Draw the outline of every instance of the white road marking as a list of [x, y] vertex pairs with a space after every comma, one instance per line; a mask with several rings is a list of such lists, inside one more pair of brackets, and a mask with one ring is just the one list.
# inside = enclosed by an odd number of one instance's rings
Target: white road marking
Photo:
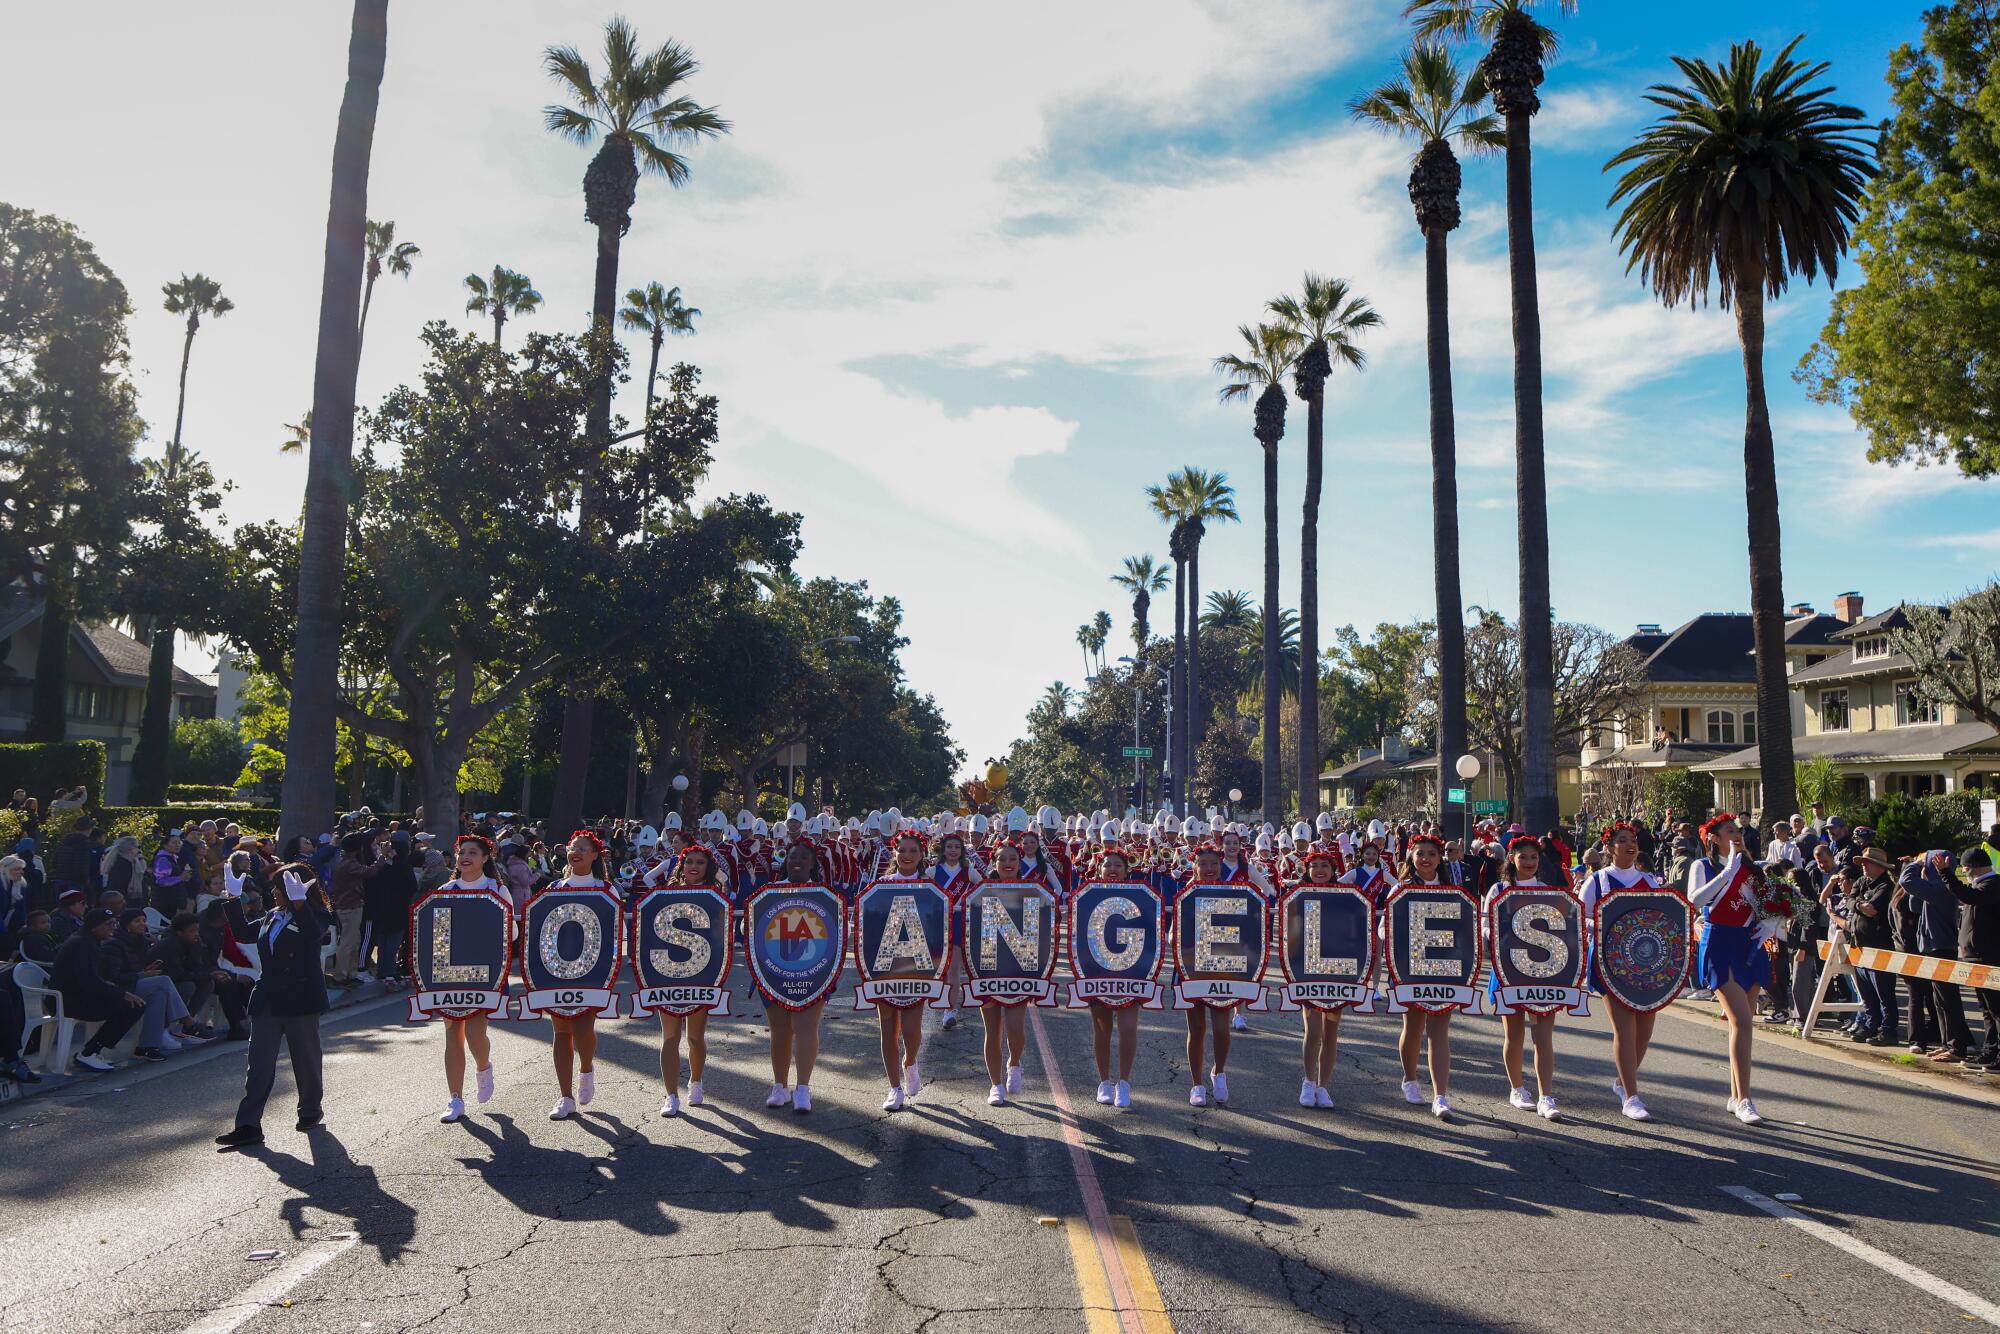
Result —
[[231, 1334], [261, 1312], [279, 1302], [300, 1283], [356, 1245], [359, 1238], [350, 1234], [346, 1240], [323, 1243], [308, 1243], [301, 1253], [281, 1265], [261, 1280], [184, 1330], [182, 1334]]
[[1724, 1185], [1722, 1191], [1855, 1257], [1987, 1323], [2000, 1327], [2000, 1306], [1861, 1241], [1840, 1230], [1806, 1216], [1747, 1187]]

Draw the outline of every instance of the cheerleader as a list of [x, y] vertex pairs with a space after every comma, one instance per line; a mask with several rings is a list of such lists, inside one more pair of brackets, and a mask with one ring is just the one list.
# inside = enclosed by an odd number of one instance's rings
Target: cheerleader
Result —
[[[476, 1100], [481, 1105], [491, 1100], [495, 1084], [490, 1055], [488, 1016], [482, 1012], [459, 1018], [445, 1016], [445, 1072], [450, 1095], [446, 1111], [438, 1117], [441, 1122], [454, 1123], [464, 1116], [463, 1088], [468, 1046], [475, 1062]], [[454, 843], [455, 878], [439, 888], [441, 893], [487, 891], [506, 896], [495, 875], [496, 854], [493, 842], [480, 834], [464, 834]]]
[[[1189, 1097], [1190, 1106], [1201, 1107], [1209, 1105], [1211, 1097], [1216, 1105], [1226, 1105], [1229, 1096], [1225, 1068], [1231, 1045], [1232, 1018], [1237, 1014], [1235, 1005], [1220, 1008], [1197, 1003], [1185, 1012], [1187, 1032], [1185, 1048], [1191, 1085]], [[1195, 850], [1195, 868], [1184, 889], [1201, 884], [1225, 883], [1222, 850], [1211, 844], [1203, 844]], [[1206, 1065], [1205, 1048], [1207, 1038], [1212, 1038], [1214, 1053], [1213, 1068]], [[1204, 1070], [1208, 1070], [1208, 1088], [1204, 1087]], [[1247, 879], [1234, 883], [1251, 883]]]
[[[983, 1056], [991, 1085], [988, 1098], [989, 1106], [1004, 1106], [1007, 1094], [1019, 1094], [1023, 1087], [1022, 1069], [1026, 1046], [1026, 1005], [1001, 1005], [990, 1002], [981, 1007], [984, 1036]], [[1028, 879], [1021, 870], [1019, 849], [1011, 844], [1001, 844], [995, 855], [995, 880], [1001, 883], [1022, 882]], [[1101, 1056], [1098, 1063], [1102, 1073], [1108, 1058]]]
[[[1419, 1049], [1425, 1050], [1433, 1093], [1431, 1104], [1434, 1115], [1443, 1120], [1453, 1112], [1448, 1097], [1451, 1055], [1450, 1027], [1453, 1011], [1434, 1013], [1411, 1007], [1403, 1012], [1399, 1044], [1403, 1094], [1407, 1103], [1421, 1105], [1424, 1100], [1417, 1076]], [[1411, 840], [1408, 859], [1402, 873], [1404, 883], [1433, 888], [1463, 889], [1444, 876], [1442, 843], [1434, 836], [1421, 835]], [[1360, 848], [1353, 874], [1357, 878], [1367, 871], [1376, 845], [1372, 839]], [[1379, 901], [1395, 886], [1384, 873], [1367, 886]]]
[[[1333, 1105], [1327, 1086], [1336, 1064], [1338, 1035], [1342, 1009], [1325, 1010], [1309, 1005], [1300, 1005], [1303, 1027], [1302, 1057], [1303, 1077], [1299, 1100], [1300, 1106], [1330, 1109]], [[1337, 861], [1330, 849], [1314, 845], [1305, 854], [1303, 884], [1324, 886], [1336, 884]]]
[[[1115, 1007], [1094, 999], [1088, 1002], [1093, 1032], [1093, 1054], [1100, 1081], [1096, 1096], [1097, 1103], [1128, 1110], [1132, 1107], [1130, 1077], [1138, 1048], [1139, 1008], [1136, 1004]], [[1121, 848], [1107, 847], [1099, 862], [1099, 879], [1108, 883], [1131, 883], [1134, 879], [1128, 855]], [[1115, 1030], [1117, 1039], [1117, 1079], [1112, 1080], [1113, 1035]], [[1009, 1007], [1010, 1011], [1020, 1011], [1019, 1022], [1025, 1034], [1025, 1007]]]
[[[922, 1038], [923, 1005], [897, 1005], [888, 1001], [877, 1001], [881, 1055], [890, 1090], [883, 1103], [884, 1111], [902, 1111], [908, 1098], [914, 1098], [922, 1087], [919, 1060]], [[895, 835], [892, 846], [893, 858], [878, 880], [897, 881], [921, 880], [925, 878], [923, 838], [913, 826], [905, 826]]]
[[[1509, 1103], [1518, 1110], [1534, 1111], [1552, 1123], [1561, 1115], [1552, 1091], [1555, 1070], [1554, 1035], [1555, 1008], [1544, 1006], [1526, 1006], [1501, 1016], [1503, 1025], [1503, 1060], [1510, 1082]], [[1482, 904], [1482, 917], [1488, 917], [1493, 900], [1508, 888], [1563, 888], [1540, 879], [1544, 851], [1536, 841], [1525, 836], [1512, 839], [1499, 881], [1488, 891]], [[1532, 1028], [1537, 1093], [1531, 1094], [1525, 1084], [1524, 1059], [1527, 1036]], [[1497, 1008], [1500, 979], [1497, 968], [1490, 970], [1487, 992], [1489, 1007]]]
[[[1709, 855], [1691, 871], [1689, 899], [1702, 916], [1703, 926], [1696, 962], [1699, 986], [1713, 990], [1723, 1005], [1730, 1033], [1730, 1096], [1726, 1109], [1746, 1126], [1763, 1121], [1750, 1097], [1753, 1021], [1758, 990], [1770, 983], [1769, 957], [1763, 949], [1764, 929], [1757, 919], [1758, 891], [1764, 884], [1762, 872], [1745, 855], [1742, 833], [1733, 815], [1724, 811], [1700, 828]], [[1707, 868], [1719, 862], [1719, 868], [1706, 875]]]
[[[929, 870], [933, 883], [946, 892], [954, 906], [972, 888], [983, 881], [985, 877], [967, 857], [964, 835], [954, 829], [943, 833], [937, 842], [937, 858]], [[954, 952], [947, 971], [947, 982], [951, 995], [957, 995], [956, 988], [965, 981], [963, 960]], [[940, 1027], [945, 1030], [953, 1029], [960, 1019], [955, 1004], [940, 1014]]]
[[[704, 1007], [684, 1016], [658, 1010], [661, 1032], [660, 1067], [667, 1095], [659, 1113], [663, 1117], [677, 1116], [682, 1108], [679, 1087], [682, 1033], [686, 1035], [688, 1051], [689, 1082], [686, 1101], [689, 1106], [704, 1106], [703, 1076], [706, 1058], [706, 1029], [710, 1013]], [[694, 843], [683, 849], [668, 880], [667, 884], [703, 886], [727, 896], [716, 857], [708, 844]]]
[[[560, 1095], [549, 1115], [551, 1120], [566, 1120], [582, 1105], [588, 1105], [594, 1098], [594, 1057], [596, 1046], [595, 1014], [566, 1017], [551, 1014], [550, 1019], [554, 1035], [552, 1053]], [[604, 843], [590, 830], [576, 830], [565, 849], [569, 873], [549, 888], [608, 888], [608, 882], [600, 875], [605, 854]]]
[[[1655, 1027], [1656, 1013], [1632, 1010], [1615, 999], [1604, 986], [1593, 938], [1589, 966], [1591, 987], [1606, 1000], [1613, 1032], [1613, 1056], [1617, 1077], [1612, 1086], [1626, 1117], [1636, 1121], [1647, 1121], [1651, 1116], [1639, 1096], [1638, 1071]], [[1581, 888], [1580, 899], [1586, 923], [1593, 921], [1597, 902], [1606, 894], [1630, 888], [1659, 889], [1662, 882], [1637, 865], [1640, 847], [1635, 826], [1621, 821], [1608, 828], [1603, 836], [1610, 853], [1611, 865], [1592, 871]]]
[[[1393, 886], [1393, 880], [1383, 859], [1381, 842], [1371, 839], [1360, 845], [1352, 866], [1339, 877], [1339, 883], [1351, 885], [1364, 891], [1379, 902]], [[1439, 866], [1443, 862], [1439, 854]]]
[[[796, 1011], [774, 1003], [766, 1007], [766, 1016], [770, 1033], [770, 1061], [775, 1080], [764, 1106], [780, 1109], [789, 1101], [796, 1114], [811, 1113], [810, 1083], [819, 1052], [821, 1024], [825, 1003], [823, 999]], [[795, 885], [824, 885], [824, 871], [813, 848], [807, 843], [790, 844], [780, 867], [779, 883]], [[799, 1082], [788, 1089], [787, 1082], [795, 1066]]]

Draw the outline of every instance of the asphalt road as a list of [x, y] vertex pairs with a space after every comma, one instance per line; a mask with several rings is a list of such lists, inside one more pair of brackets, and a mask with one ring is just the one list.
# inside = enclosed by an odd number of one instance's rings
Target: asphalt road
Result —
[[[926, 1041], [926, 1087], [909, 1112], [883, 1114], [874, 1017], [831, 1006], [812, 1116], [765, 1110], [764, 1030], [753, 1018], [717, 1019], [711, 1027], [710, 1106], [663, 1121], [652, 1021], [604, 1022], [597, 1101], [573, 1122], [551, 1123], [546, 1024], [495, 1025], [499, 1094], [459, 1125], [443, 1126], [440, 1036], [389, 1001], [328, 1018], [328, 1126], [294, 1133], [289, 1080], [281, 1079], [262, 1151], [216, 1153], [241, 1087], [241, 1047], [114, 1075], [0, 1110], [0, 1329], [11, 1331], [690, 1330], [1219, 1330], [1504, 1328], [1526, 1330], [1949, 1330], [2000, 1319], [2000, 1106], [1768, 1042], [1758, 1044], [1759, 1129], [1729, 1119], [1720, 1030], [1676, 1016], [1663, 1017], [1644, 1077], [1653, 1123], [1625, 1122], [1609, 1094], [1609, 1028], [1601, 1018], [1559, 1020], [1561, 1124], [1508, 1108], [1494, 1018], [1457, 1019], [1453, 1123], [1401, 1101], [1390, 1016], [1349, 1018], [1330, 1113], [1297, 1106], [1296, 1015], [1258, 1014], [1232, 1054], [1229, 1108], [1189, 1108], [1178, 1014], [1147, 1014], [1131, 1112], [1097, 1106], [1085, 1017], [1044, 1010], [1030, 1027], [1029, 1088], [1014, 1107], [988, 1108], [977, 1018]], [[1052, 1052], [1075, 1119], [1058, 1109], [1042, 1052]], [[1777, 1218], [1740, 1194], [1801, 1196]]]

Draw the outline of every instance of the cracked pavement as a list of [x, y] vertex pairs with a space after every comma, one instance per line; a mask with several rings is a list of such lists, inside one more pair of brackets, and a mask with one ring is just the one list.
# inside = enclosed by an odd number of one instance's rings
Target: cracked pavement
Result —
[[[383, 1006], [328, 1017], [328, 1128], [297, 1135], [283, 1075], [259, 1152], [218, 1155], [208, 1141], [228, 1124], [242, 1077], [238, 1054], [123, 1085], [119, 1074], [40, 1099], [0, 1125], [0, 1328], [105, 1333], [183, 1329], [221, 1313], [248, 1331], [506, 1331], [611, 1327], [817, 1331], [1082, 1330], [1087, 1321], [1065, 1231], [1038, 1220], [1081, 1216], [1081, 1196], [1031, 1038], [1026, 1093], [1008, 1108], [987, 1107], [978, 1016], [925, 1040], [925, 1089], [906, 1113], [881, 1113], [875, 1018], [830, 1004], [812, 1116], [766, 1110], [765, 1030], [745, 1016], [710, 1024], [709, 1106], [662, 1121], [653, 1023], [602, 1021], [597, 1101], [573, 1122], [551, 1123], [546, 1024], [494, 1025], [498, 1095], [455, 1126], [435, 1122], [444, 1097], [439, 1035]], [[1344, 1024], [1331, 1113], [1297, 1106], [1297, 1016], [1258, 1013], [1234, 1043], [1228, 1108], [1189, 1107], [1179, 1014], [1145, 1014], [1131, 1113], [1098, 1106], [1083, 1015], [1042, 1012], [1111, 1213], [1131, 1218], [1175, 1327], [1184, 1330], [1946, 1329], [1965, 1325], [1959, 1311], [1721, 1193], [1726, 1184], [1803, 1196], [1799, 1210], [1989, 1300], [2000, 1297], [2000, 1107], [1760, 1043], [1757, 1097], [1770, 1122], [1751, 1130], [1726, 1117], [1722, 1034], [1696, 1022], [1663, 1019], [1643, 1075], [1653, 1123], [1626, 1123], [1611, 1100], [1608, 1029], [1602, 1017], [1558, 1022], [1559, 1092], [1569, 1119], [1552, 1125], [1506, 1106], [1497, 1021], [1476, 1015], [1454, 1021], [1453, 1123], [1401, 1102], [1392, 1016], [1351, 1016]], [[302, 1269], [276, 1296], [249, 1291], [291, 1265]]]

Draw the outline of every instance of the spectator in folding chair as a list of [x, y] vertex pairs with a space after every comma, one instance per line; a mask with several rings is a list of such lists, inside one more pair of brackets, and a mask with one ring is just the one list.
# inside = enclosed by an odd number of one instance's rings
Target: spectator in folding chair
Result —
[[135, 1056], [145, 1060], [164, 1060], [164, 1053], [205, 1041], [188, 1029], [191, 1018], [185, 999], [153, 957], [154, 944], [143, 909], [128, 908], [117, 919], [117, 929], [103, 950], [106, 976], [149, 1002]]
[[27, 912], [13, 952], [20, 959], [36, 963], [46, 968], [52, 965], [61, 943], [51, 929], [51, 914], [45, 909], [35, 908]]
[[106, 975], [103, 963], [104, 947], [110, 940], [117, 919], [97, 908], [85, 914], [80, 929], [59, 948], [50, 972], [50, 986], [61, 994], [67, 1018], [101, 1022], [101, 1026], [91, 1035], [76, 1058], [77, 1064], [93, 1070], [106, 1071], [118, 1068], [101, 1053], [116, 1046], [150, 1008], [147, 999], [118, 985]]

